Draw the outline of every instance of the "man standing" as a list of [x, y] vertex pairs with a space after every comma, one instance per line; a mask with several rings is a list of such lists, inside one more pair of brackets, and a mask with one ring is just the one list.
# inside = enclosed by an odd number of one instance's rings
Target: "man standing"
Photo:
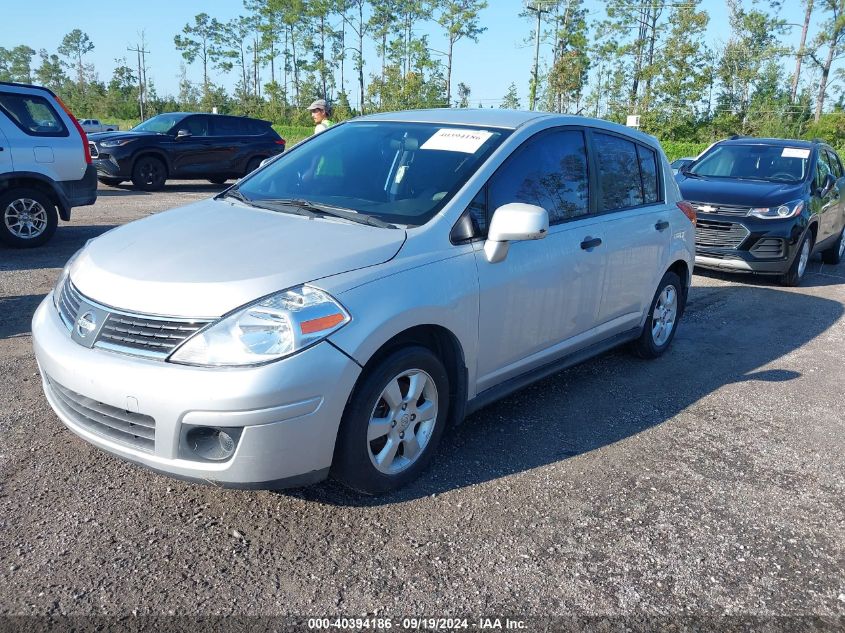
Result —
[[314, 134], [318, 134], [329, 128], [334, 123], [328, 119], [329, 113], [329, 108], [326, 101], [324, 99], [314, 100], [308, 108], [309, 111], [315, 124]]

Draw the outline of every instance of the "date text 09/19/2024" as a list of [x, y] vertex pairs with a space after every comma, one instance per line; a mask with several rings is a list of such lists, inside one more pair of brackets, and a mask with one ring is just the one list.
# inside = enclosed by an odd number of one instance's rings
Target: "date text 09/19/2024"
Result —
[[527, 627], [523, 620], [506, 618], [491, 617], [482, 617], [475, 620], [463, 618], [407, 617], [397, 620], [388, 617], [350, 618], [308, 618], [307, 625], [310, 630], [335, 629], [363, 630], [368, 629], [377, 630], [390, 630], [394, 628], [405, 630], [523, 630]]

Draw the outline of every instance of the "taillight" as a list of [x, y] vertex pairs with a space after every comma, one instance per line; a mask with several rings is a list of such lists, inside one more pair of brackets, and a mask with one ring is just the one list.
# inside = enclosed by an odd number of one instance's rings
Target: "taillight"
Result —
[[677, 204], [678, 208], [687, 216], [694, 226], [697, 224], [697, 213], [695, 209], [689, 202], [685, 201], [678, 201]]
[[92, 160], [86, 132], [83, 129], [76, 118], [68, 108], [58, 96], [55, 96], [56, 100], [63, 110], [71, 120], [79, 133], [82, 139], [85, 159], [87, 164], [91, 164]]
[[276, 145], [286, 145], [286, 140], [282, 138], [279, 139], [274, 141]]

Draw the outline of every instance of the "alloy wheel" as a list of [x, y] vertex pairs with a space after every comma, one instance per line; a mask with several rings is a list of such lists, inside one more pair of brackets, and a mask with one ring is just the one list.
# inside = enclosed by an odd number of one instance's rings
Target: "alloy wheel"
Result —
[[26, 239], [32, 239], [38, 237], [46, 230], [48, 223], [48, 216], [47, 211], [38, 201], [28, 198], [20, 198], [8, 204], [4, 212], [4, 223], [9, 232], [17, 238]]
[[438, 411], [438, 397], [436, 384], [430, 374], [418, 369], [409, 369], [396, 376], [386, 384], [373, 409], [368, 426], [367, 441], [368, 453], [375, 468], [384, 474], [395, 475], [405, 470], [418, 460], [425, 450], [431, 438], [436, 423]]
[[652, 316], [652, 338], [655, 345], [659, 347], [665, 344], [669, 338], [674, 328], [675, 322], [677, 318], [677, 289], [672, 285], [667, 285], [661, 293], [656, 303]]
[[809, 239], [805, 239], [802, 246], [797, 272], [799, 279], [802, 278], [806, 270], [810, 255], [810, 243]]

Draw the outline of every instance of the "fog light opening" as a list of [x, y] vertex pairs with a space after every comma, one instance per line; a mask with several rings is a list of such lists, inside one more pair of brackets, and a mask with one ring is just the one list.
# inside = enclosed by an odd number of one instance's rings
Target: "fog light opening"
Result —
[[240, 429], [223, 429], [211, 427], [196, 427], [189, 430], [185, 437], [188, 449], [203, 459], [213, 461], [222, 461], [231, 457], [235, 450]]

